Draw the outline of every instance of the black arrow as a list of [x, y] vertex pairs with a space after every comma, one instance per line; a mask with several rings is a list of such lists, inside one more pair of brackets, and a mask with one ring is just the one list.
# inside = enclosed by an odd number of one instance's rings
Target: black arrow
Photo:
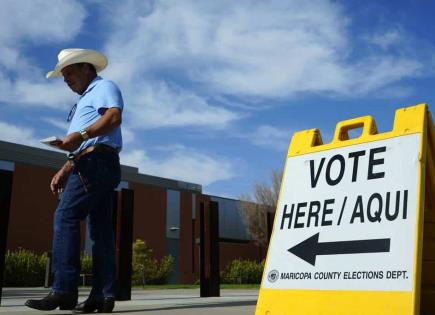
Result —
[[319, 232], [311, 237], [294, 246], [294, 247], [287, 249], [290, 252], [314, 266], [315, 266], [316, 256], [319, 255], [328, 255], [351, 254], [373, 253], [386, 252], [390, 252], [390, 239], [381, 239], [359, 240], [346, 241], [328, 242], [319, 243]]

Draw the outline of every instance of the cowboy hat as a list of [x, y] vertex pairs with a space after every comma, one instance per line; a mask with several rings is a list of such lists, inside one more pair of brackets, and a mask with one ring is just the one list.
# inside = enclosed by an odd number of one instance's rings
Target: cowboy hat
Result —
[[70, 49], [62, 49], [58, 55], [58, 62], [55, 67], [53, 71], [49, 71], [46, 75], [47, 79], [61, 75], [61, 70], [67, 66], [78, 63], [88, 63], [92, 64], [95, 68], [97, 72], [101, 71], [107, 66], [108, 62], [106, 57], [101, 53], [94, 50], [86, 49], [70, 48]]

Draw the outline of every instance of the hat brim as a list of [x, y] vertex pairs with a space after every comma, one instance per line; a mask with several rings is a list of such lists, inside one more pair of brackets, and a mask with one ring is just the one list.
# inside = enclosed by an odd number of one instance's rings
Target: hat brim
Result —
[[80, 63], [88, 63], [92, 64], [95, 68], [98, 73], [107, 67], [108, 62], [106, 57], [102, 54], [96, 51], [86, 51], [82, 53], [74, 54], [63, 60], [58, 62], [58, 63], [52, 71], [47, 72], [46, 76], [47, 80], [53, 77], [57, 77], [62, 75], [62, 69], [70, 65]]

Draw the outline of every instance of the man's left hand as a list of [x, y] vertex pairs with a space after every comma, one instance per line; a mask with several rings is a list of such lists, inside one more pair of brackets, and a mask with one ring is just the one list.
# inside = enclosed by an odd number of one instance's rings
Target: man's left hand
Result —
[[78, 132], [73, 132], [65, 137], [63, 140], [63, 142], [56, 146], [60, 149], [71, 152], [75, 150], [80, 146], [83, 141], [81, 134]]

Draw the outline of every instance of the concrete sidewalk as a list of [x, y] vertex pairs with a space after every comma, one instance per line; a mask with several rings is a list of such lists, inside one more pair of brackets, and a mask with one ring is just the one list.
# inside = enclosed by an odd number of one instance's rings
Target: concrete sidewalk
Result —
[[[171, 314], [190, 315], [253, 315], [255, 312], [255, 307], [258, 295], [258, 290], [236, 289], [225, 289], [221, 290], [221, 297], [199, 298], [199, 289], [177, 289], [155, 290], [138, 290], [136, 289], [132, 291], [132, 301], [117, 302], [113, 313], [118, 314], [135, 314], [158, 315], [167, 315]], [[51, 290], [43, 288], [3, 288], [3, 295], [0, 310], [0, 314], [70, 314], [72, 311], [60, 311], [58, 310], [47, 312], [36, 311], [24, 306], [25, 301], [30, 298], [42, 298]], [[81, 289], [79, 293], [79, 302], [83, 301], [89, 293], [89, 289]]]

